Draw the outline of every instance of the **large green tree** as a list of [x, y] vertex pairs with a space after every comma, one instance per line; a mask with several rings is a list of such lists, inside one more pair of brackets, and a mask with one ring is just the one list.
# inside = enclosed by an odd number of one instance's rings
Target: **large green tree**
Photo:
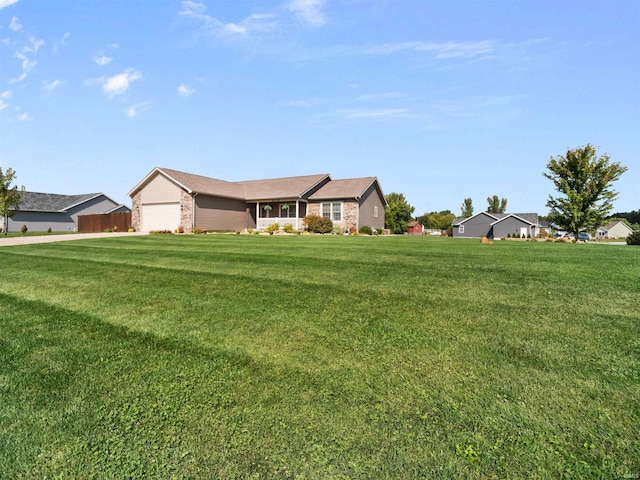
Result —
[[385, 227], [395, 234], [401, 234], [406, 232], [408, 224], [411, 220], [415, 208], [409, 204], [403, 194], [393, 192], [385, 196], [388, 204], [385, 210]]
[[596, 148], [589, 144], [582, 147], [568, 150], [564, 156], [552, 157], [547, 165], [547, 172], [543, 172], [543, 176], [552, 181], [556, 190], [561, 195], [556, 197], [550, 195], [545, 205], [550, 208], [548, 219], [563, 229], [574, 234], [576, 239], [580, 231], [597, 229], [602, 223], [611, 210], [618, 193], [612, 190], [612, 185], [628, 168], [618, 162], [611, 163], [609, 155], [605, 153], [598, 157]]
[[25, 190], [24, 187], [18, 188], [18, 186], [11, 186], [17, 176], [14, 170], [10, 168], [3, 172], [2, 168], [0, 166], [0, 218], [4, 219], [4, 234], [7, 235], [8, 231], [8, 218], [13, 216]]
[[507, 204], [507, 199], [505, 198], [500, 199], [497, 194], [492, 197], [488, 197], [487, 200], [488, 204], [487, 213], [501, 213], [501, 214], [505, 213]]
[[452, 225], [452, 222], [455, 216], [450, 210], [445, 210], [443, 211], [426, 213], [415, 218], [426, 228], [431, 229], [436, 229], [445, 230]]
[[473, 206], [472, 202], [472, 198], [468, 197], [470, 198], [465, 198], [461, 206], [461, 217], [466, 218], [473, 216], [474, 209]]

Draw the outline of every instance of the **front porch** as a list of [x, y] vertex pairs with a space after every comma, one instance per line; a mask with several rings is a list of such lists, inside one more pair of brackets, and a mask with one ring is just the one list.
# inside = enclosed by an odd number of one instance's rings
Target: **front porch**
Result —
[[256, 202], [256, 228], [261, 231], [265, 230], [271, 225], [277, 223], [281, 230], [285, 224], [291, 224], [294, 230], [301, 230], [304, 223], [304, 217], [307, 211], [307, 203], [298, 199], [287, 201], [285, 200]]
[[268, 218], [259, 218], [257, 224], [257, 230], [264, 230], [274, 223], [278, 223], [281, 230], [285, 224], [291, 224], [294, 230], [301, 230], [304, 222], [303, 218], [295, 217], [297, 218], [283, 217], [272, 217]]

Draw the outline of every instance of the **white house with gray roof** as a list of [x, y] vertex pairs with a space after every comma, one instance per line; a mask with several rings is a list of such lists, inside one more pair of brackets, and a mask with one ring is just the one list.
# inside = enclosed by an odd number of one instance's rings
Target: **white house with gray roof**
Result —
[[606, 238], [611, 239], [627, 238], [633, 231], [628, 225], [621, 221], [613, 221], [605, 225], [598, 228], [597, 233], [597, 238], [604, 239]]
[[[20, 203], [13, 216], [8, 218], [8, 232], [20, 231], [24, 224], [32, 232], [44, 232], [50, 229], [54, 232], [77, 231], [77, 219], [79, 215], [84, 215], [110, 213], [130, 211], [129, 207], [116, 202], [102, 193], [96, 193], [73, 195], [68, 195], [32, 192], [27, 191], [23, 194]], [[0, 228], [4, 229], [7, 219], [0, 219]]]
[[325, 174], [233, 182], [188, 173], [166, 168], [155, 168], [128, 193], [132, 200], [132, 225], [136, 230], [144, 232], [166, 230], [174, 231], [181, 226], [187, 233], [197, 228], [213, 231], [241, 231], [247, 229], [265, 229], [274, 222], [280, 225], [291, 224], [294, 229], [302, 229], [304, 216], [313, 214], [330, 218], [335, 226], [345, 229], [358, 229], [365, 225], [374, 228], [384, 228], [384, 212], [386, 200], [376, 177], [370, 177], [336, 180]]

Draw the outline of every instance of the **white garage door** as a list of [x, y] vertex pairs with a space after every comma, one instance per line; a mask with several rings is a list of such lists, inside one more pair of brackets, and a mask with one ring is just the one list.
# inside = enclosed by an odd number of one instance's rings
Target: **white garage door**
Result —
[[180, 224], [180, 203], [166, 203], [164, 204], [150, 204], [142, 206], [141, 230], [144, 232], [167, 230], [175, 231]]

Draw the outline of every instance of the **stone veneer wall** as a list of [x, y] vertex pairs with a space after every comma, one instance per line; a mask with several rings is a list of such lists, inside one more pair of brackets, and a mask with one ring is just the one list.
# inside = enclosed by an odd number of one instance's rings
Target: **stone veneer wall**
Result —
[[[334, 226], [344, 228], [350, 228], [358, 229], [358, 203], [353, 201], [349, 202], [344, 201], [342, 211], [343, 217], [341, 222], [333, 221]], [[322, 202], [320, 203], [309, 203], [307, 214], [321, 216], [322, 208]]]
[[141, 192], [139, 191], [132, 199], [132, 216], [131, 218], [132, 226], [137, 233], [141, 231], [140, 211], [141, 205], [140, 199], [141, 201]]
[[183, 190], [181, 190], [181, 205], [180, 220], [180, 224], [183, 228], [185, 233], [191, 233], [193, 225], [193, 198], [190, 194]]
[[343, 202], [343, 223], [345, 228], [354, 229], [357, 233], [358, 227], [358, 206], [357, 202]]

